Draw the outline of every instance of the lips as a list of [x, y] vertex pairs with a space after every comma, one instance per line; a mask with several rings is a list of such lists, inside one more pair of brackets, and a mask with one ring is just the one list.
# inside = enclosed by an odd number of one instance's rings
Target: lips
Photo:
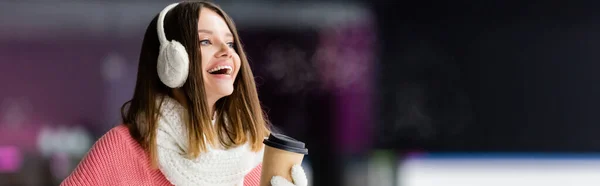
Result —
[[208, 73], [213, 74], [220, 74], [231, 75], [232, 71], [233, 73], [233, 68], [230, 66], [217, 66], [207, 71]]
[[216, 75], [230, 75], [233, 73], [233, 69], [234, 69], [232, 64], [225, 61], [221, 61], [223, 62], [218, 62], [211, 66], [207, 71], [209, 74]]

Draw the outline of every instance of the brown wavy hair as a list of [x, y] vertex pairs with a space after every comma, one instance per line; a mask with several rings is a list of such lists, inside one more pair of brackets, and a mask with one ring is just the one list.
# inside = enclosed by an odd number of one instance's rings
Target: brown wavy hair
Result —
[[[207, 145], [214, 145], [218, 143], [227, 148], [234, 147], [249, 142], [253, 151], [259, 151], [262, 147], [262, 141], [270, 132], [266, 116], [261, 108], [253, 74], [243, 48], [236, 28], [231, 18], [218, 6], [210, 2], [200, 1], [198, 2], [182, 2], [167, 13], [165, 17], [165, 33], [168, 40], [177, 40], [186, 48], [190, 62], [188, 79], [181, 89], [185, 95], [188, 107], [186, 116], [188, 121], [185, 125], [188, 130], [188, 156], [195, 157], [207, 150]], [[163, 96], [167, 95], [173, 97], [173, 90], [162, 83], [157, 75], [157, 61], [160, 45], [157, 34], [157, 17], [156, 15], [147, 28], [143, 41], [140, 55], [136, 85], [132, 99], [123, 104], [121, 110], [123, 123], [128, 127], [133, 138], [137, 140], [150, 154], [152, 165], [156, 166], [156, 143], [157, 123]], [[240, 57], [241, 63], [240, 69], [234, 83], [234, 90], [232, 94], [222, 98], [215, 103], [216, 123], [213, 127], [204, 89], [199, 41], [197, 30], [198, 19], [201, 10], [208, 10], [216, 11], [225, 20], [235, 39], [235, 50]], [[228, 120], [228, 124], [225, 124], [224, 120]]]

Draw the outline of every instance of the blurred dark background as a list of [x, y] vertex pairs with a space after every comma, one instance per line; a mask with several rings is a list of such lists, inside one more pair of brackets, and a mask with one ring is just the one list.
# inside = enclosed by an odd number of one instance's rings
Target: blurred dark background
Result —
[[591, 1], [583, 3], [521, 1], [517, 2], [491, 1], [482, 2], [468, 1], [400, 4], [378, 3], [374, 5], [379, 27], [379, 34], [382, 47], [380, 64], [381, 74], [379, 79], [382, 114], [383, 133], [396, 134], [391, 138], [382, 140], [383, 147], [420, 148], [436, 151], [487, 151], [594, 152], [600, 150], [598, 139], [595, 134], [598, 129], [596, 114], [600, 100], [596, 94], [600, 89], [594, 84], [600, 77], [596, 75], [599, 56], [596, 50], [600, 37], [596, 34], [599, 28], [597, 8], [599, 3]]
[[[304, 160], [312, 185], [394, 185], [396, 177], [380, 177], [399, 170], [378, 171], [379, 160], [395, 166], [411, 153], [461, 152], [544, 153], [594, 153], [600, 151], [600, 137], [594, 134], [600, 129], [597, 116], [600, 88], [595, 84], [600, 78], [596, 72], [600, 55], [594, 50], [600, 46], [599, 2], [518, 1], [360, 1], [225, 0], [217, 1], [236, 21], [258, 82], [260, 98], [273, 124], [286, 133], [307, 143], [310, 153]], [[56, 185], [68, 174], [97, 138], [119, 123], [119, 107], [132, 95], [142, 34], [149, 21], [170, 0], [134, 1], [0, 1], [0, 81], [3, 85], [0, 98], [0, 185]]]

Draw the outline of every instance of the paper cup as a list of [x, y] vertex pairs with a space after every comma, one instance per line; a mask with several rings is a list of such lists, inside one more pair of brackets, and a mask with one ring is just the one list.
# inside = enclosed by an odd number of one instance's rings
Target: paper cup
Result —
[[308, 149], [306, 149], [304, 143], [284, 135], [280, 134], [272, 134], [268, 137], [270, 138], [264, 140], [265, 147], [262, 166], [261, 179], [260, 186], [271, 186], [270, 182], [273, 176], [280, 176], [292, 182], [291, 173], [291, 169], [293, 165], [297, 164], [301, 164], [304, 156], [308, 154]]

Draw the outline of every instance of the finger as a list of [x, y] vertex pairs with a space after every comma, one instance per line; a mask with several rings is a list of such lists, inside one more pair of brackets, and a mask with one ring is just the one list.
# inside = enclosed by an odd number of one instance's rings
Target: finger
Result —
[[286, 179], [280, 176], [274, 176], [273, 178], [272, 176], [271, 182], [270, 180], [272, 186], [294, 186], [294, 184], [290, 182]]
[[297, 164], [292, 167], [291, 174], [292, 179], [296, 186], [306, 186], [308, 185], [308, 181], [304, 170], [301, 166], [302, 165]]

